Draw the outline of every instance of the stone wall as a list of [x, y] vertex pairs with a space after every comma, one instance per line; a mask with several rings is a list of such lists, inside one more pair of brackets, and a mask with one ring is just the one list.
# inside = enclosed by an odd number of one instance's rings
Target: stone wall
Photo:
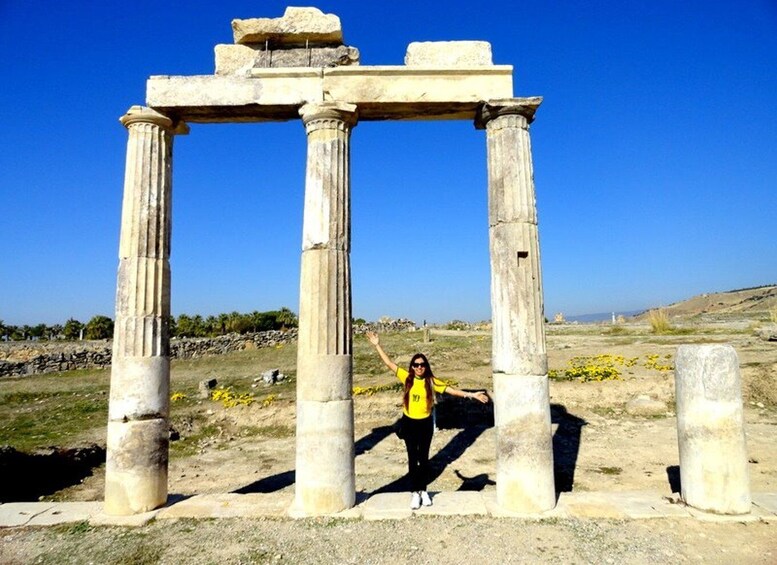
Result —
[[[0, 342], [0, 378], [8, 376], [21, 376], [84, 369], [104, 368], [110, 366], [112, 357], [112, 342], [108, 340], [68, 342], [46, 341]], [[171, 359], [184, 359], [223, 354], [231, 352], [296, 342], [297, 336], [296, 327], [286, 331], [276, 330], [239, 335], [231, 334], [210, 338], [175, 338], [170, 341]], [[354, 326], [354, 334], [360, 334], [371, 330], [381, 332], [412, 331], [416, 329], [415, 323], [409, 320], [396, 320], [383, 324], [371, 323]]]

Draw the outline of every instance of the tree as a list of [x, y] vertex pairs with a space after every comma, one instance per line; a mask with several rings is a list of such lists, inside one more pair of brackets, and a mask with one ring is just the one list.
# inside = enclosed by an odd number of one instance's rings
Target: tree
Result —
[[81, 334], [81, 330], [84, 328], [84, 324], [77, 320], [70, 317], [66, 322], [62, 331], [64, 338], [68, 340], [75, 340], [79, 339]]
[[112, 319], [108, 317], [100, 315], [96, 315], [85, 325], [85, 337], [90, 340], [107, 339], [113, 336], [114, 323]]
[[29, 335], [34, 338], [40, 339], [45, 337], [47, 333], [48, 328], [45, 324], [41, 323], [34, 326], [30, 328]]
[[281, 325], [281, 329], [286, 328], [297, 327], [298, 323], [298, 319], [296, 314], [292, 311], [286, 307], [282, 307], [277, 313], [276, 317], [276, 321]]

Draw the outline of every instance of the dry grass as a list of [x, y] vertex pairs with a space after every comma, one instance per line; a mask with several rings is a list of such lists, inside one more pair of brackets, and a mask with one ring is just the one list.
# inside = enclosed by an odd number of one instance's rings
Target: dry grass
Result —
[[648, 314], [648, 321], [654, 334], [662, 334], [671, 332], [673, 328], [668, 316], [665, 310], [661, 308], [652, 310]]

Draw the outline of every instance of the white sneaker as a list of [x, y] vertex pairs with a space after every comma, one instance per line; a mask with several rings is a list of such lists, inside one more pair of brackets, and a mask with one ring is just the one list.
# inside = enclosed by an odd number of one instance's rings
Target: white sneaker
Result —
[[411, 509], [415, 510], [420, 508], [421, 504], [421, 497], [419, 493], [420, 492], [413, 492], [411, 498]]
[[420, 492], [421, 504], [424, 506], [430, 506], [432, 505], [432, 501], [427, 491], [422, 491]]

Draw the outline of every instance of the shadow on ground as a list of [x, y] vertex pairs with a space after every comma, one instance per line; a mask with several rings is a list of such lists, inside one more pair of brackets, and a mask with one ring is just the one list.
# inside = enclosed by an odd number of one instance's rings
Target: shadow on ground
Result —
[[[483, 404], [455, 397], [445, 396], [434, 409], [437, 429], [456, 429], [460, 430], [447, 444], [430, 458], [430, 483], [437, 479], [445, 469], [465, 453], [486, 430], [494, 426], [493, 403]], [[572, 491], [580, 446], [581, 428], [587, 424], [585, 420], [569, 413], [563, 405], [551, 404], [551, 422], [557, 425], [553, 438], [553, 450], [555, 487], [557, 493]], [[290, 470], [261, 479], [232, 492], [243, 494], [276, 492], [292, 485], [295, 479], [294, 471]], [[396, 423], [377, 427], [355, 443], [355, 457], [366, 453], [395, 432]], [[495, 483], [490, 474], [467, 476], [455, 469], [454, 474], [462, 481], [457, 491], [480, 491]], [[407, 474], [382, 486], [369, 494], [373, 495], [388, 492], [405, 492], [410, 490]]]
[[20, 452], [9, 446], [0, 447], [0, 503], [38, 501], [41, 497], [53, 494], [62, 489], [78, 484], [91, 475], [94, 469], [104, 463], [106, 459], [105, 448], [97, 445], [87, 447], [68, 449], [54, 447], [31, 454]]

